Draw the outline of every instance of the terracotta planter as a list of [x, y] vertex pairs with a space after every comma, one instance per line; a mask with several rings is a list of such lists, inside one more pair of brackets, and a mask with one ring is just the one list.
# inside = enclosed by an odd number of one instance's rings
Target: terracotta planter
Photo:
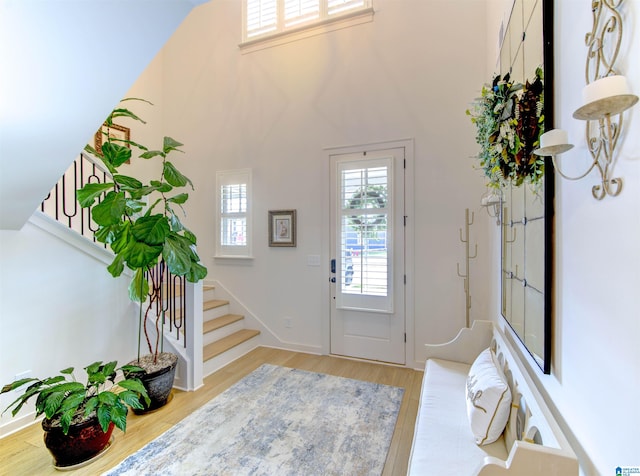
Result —
[[114, 426], [111, 422], [106, 433], [104, 433], [96, 415], [91, 418], [77, 424], [72, 424], [67, 435], [64, 434], [61, 427], [52, 425], [50, 420], [46, 419], [42, 421], [42, 427], [44, 431], [44, 441], [47, 448], [53, 456], [55, 466], [60, 468], [76, 465], [84, 462], [98, 455], [109, 443]]
[[[167, 353], [161, 353], [159, 356], [168, 362], [166, 366], [157, 370], [142, 374], [138, 373], [128, 374], [128, 378], [135, 377], [140, 379], [145, 387], [151, 401], [148, 407], [141, 398], [141, 403], [144, 405], [145, 409], [134, 409], [134, 414], [143, 414], [160, 408], [168, 402], [173, 386], [178, 359], [175, 354]], [[144, 364], [136, 360], [129, 363], [135, 365], [146, 368]]]

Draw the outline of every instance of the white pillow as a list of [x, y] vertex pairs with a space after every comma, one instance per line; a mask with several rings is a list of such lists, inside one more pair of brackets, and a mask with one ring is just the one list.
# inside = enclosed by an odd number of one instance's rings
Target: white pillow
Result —
[[482, 445], [491, 443], [498, 439], [502, 433], [509, 418], [511, 403], [511, 392], [504, 376], [496, 361], [494, 354], [489, 348], [480, 353], [470, 368], [466, 384], [466, 407], [471, 429], [477, 444]]

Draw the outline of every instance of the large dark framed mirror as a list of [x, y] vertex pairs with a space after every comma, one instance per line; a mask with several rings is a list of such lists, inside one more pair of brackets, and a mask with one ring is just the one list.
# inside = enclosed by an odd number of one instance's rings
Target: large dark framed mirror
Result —
[[[501, 214], [501, 261], [502, 315], [517, 337], [523, 344], [544, 373], [550, 373], [551, 361], [552, 299], [554, 170], [551, 162], [547, 157], [542, 184], [534, 187], [526, 183], [518, 187], [510, 185], [504, 189]], [[505, 29], [500, 56], [500, 75], [510, 74], [512, 80], [523, 84], [534, 79], [536, 68], [542, 66], [544, 77], [544, 130], [552, 130], [553, 123], [553, 0], [514, 0], [509, 22]]]

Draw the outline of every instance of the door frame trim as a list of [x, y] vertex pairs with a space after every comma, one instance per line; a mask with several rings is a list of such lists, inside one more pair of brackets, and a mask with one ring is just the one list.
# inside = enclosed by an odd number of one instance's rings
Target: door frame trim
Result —
[[322, 253], [322, 268], [321, 279], [323, 284], [321, 295], [322, 302], [321, 309], [323, 318], [322, 325], [322, 353], [330, 356], [330, 318], [331, 314], [330, 301], [330, 245], [331, 241], [330, 226], [330, 192], [331, 188], [330, 177], [330, 163], [332, 155], [361, 153], [365, 151], [382, 150], [398, 148], [405, 148], [405, 213], [407, 217], [405, 229], [405, 272], [406, 276], [405, 295], [405, 330], [406, 334], [405, 355], [405, 367], [412, 368], [418, 368], [415, 356], [415, 265], [415, 230], [414, 155], [414, 138], [409, 138], [345, 146], [325, 147], [323, 151], [326, 162], [323, 168], [324, 180], [321, 217], [323, 228], [321, 239]]

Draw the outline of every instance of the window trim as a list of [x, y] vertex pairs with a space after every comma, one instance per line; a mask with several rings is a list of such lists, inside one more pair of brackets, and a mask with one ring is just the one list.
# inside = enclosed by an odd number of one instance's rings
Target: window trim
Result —
[[[253, 259], [252, 250], [252, 245], [253, 241], [252, 236], [253, 231], [252, 220], [252, 169], [237, 169], [216, 172], [216, 180], [215, 201], [216, 213], [215, 236], [215, 253], [214, 258], [247, 259]], [[222, 203], [221, 190], [221, 185], [230, 185], [236, 183], [246, 183], [244, 182], [229, 182], [229, 177], [241, 177], [246, 179], [247, 209], [245, 214], [246, 224], [246, 246], [223, 246], [221, 240], [222, 215], [221, 207]], [[231, 249], [236, 253], [230, 253]]]
[[372, 3], [373, 0], [369, 0], [369, 5], [363, 8], [324, 18], [282, 31], [278, 31], [261, 35], [251, 39], [245, 39], [246, 33], [246, 2], [243, 1], [242, 27], [243, 35], [243, 41], [238, 45], [243, 54], [284, 44], [302, 39], [361, 24], [373, 22], [374, 10]]

